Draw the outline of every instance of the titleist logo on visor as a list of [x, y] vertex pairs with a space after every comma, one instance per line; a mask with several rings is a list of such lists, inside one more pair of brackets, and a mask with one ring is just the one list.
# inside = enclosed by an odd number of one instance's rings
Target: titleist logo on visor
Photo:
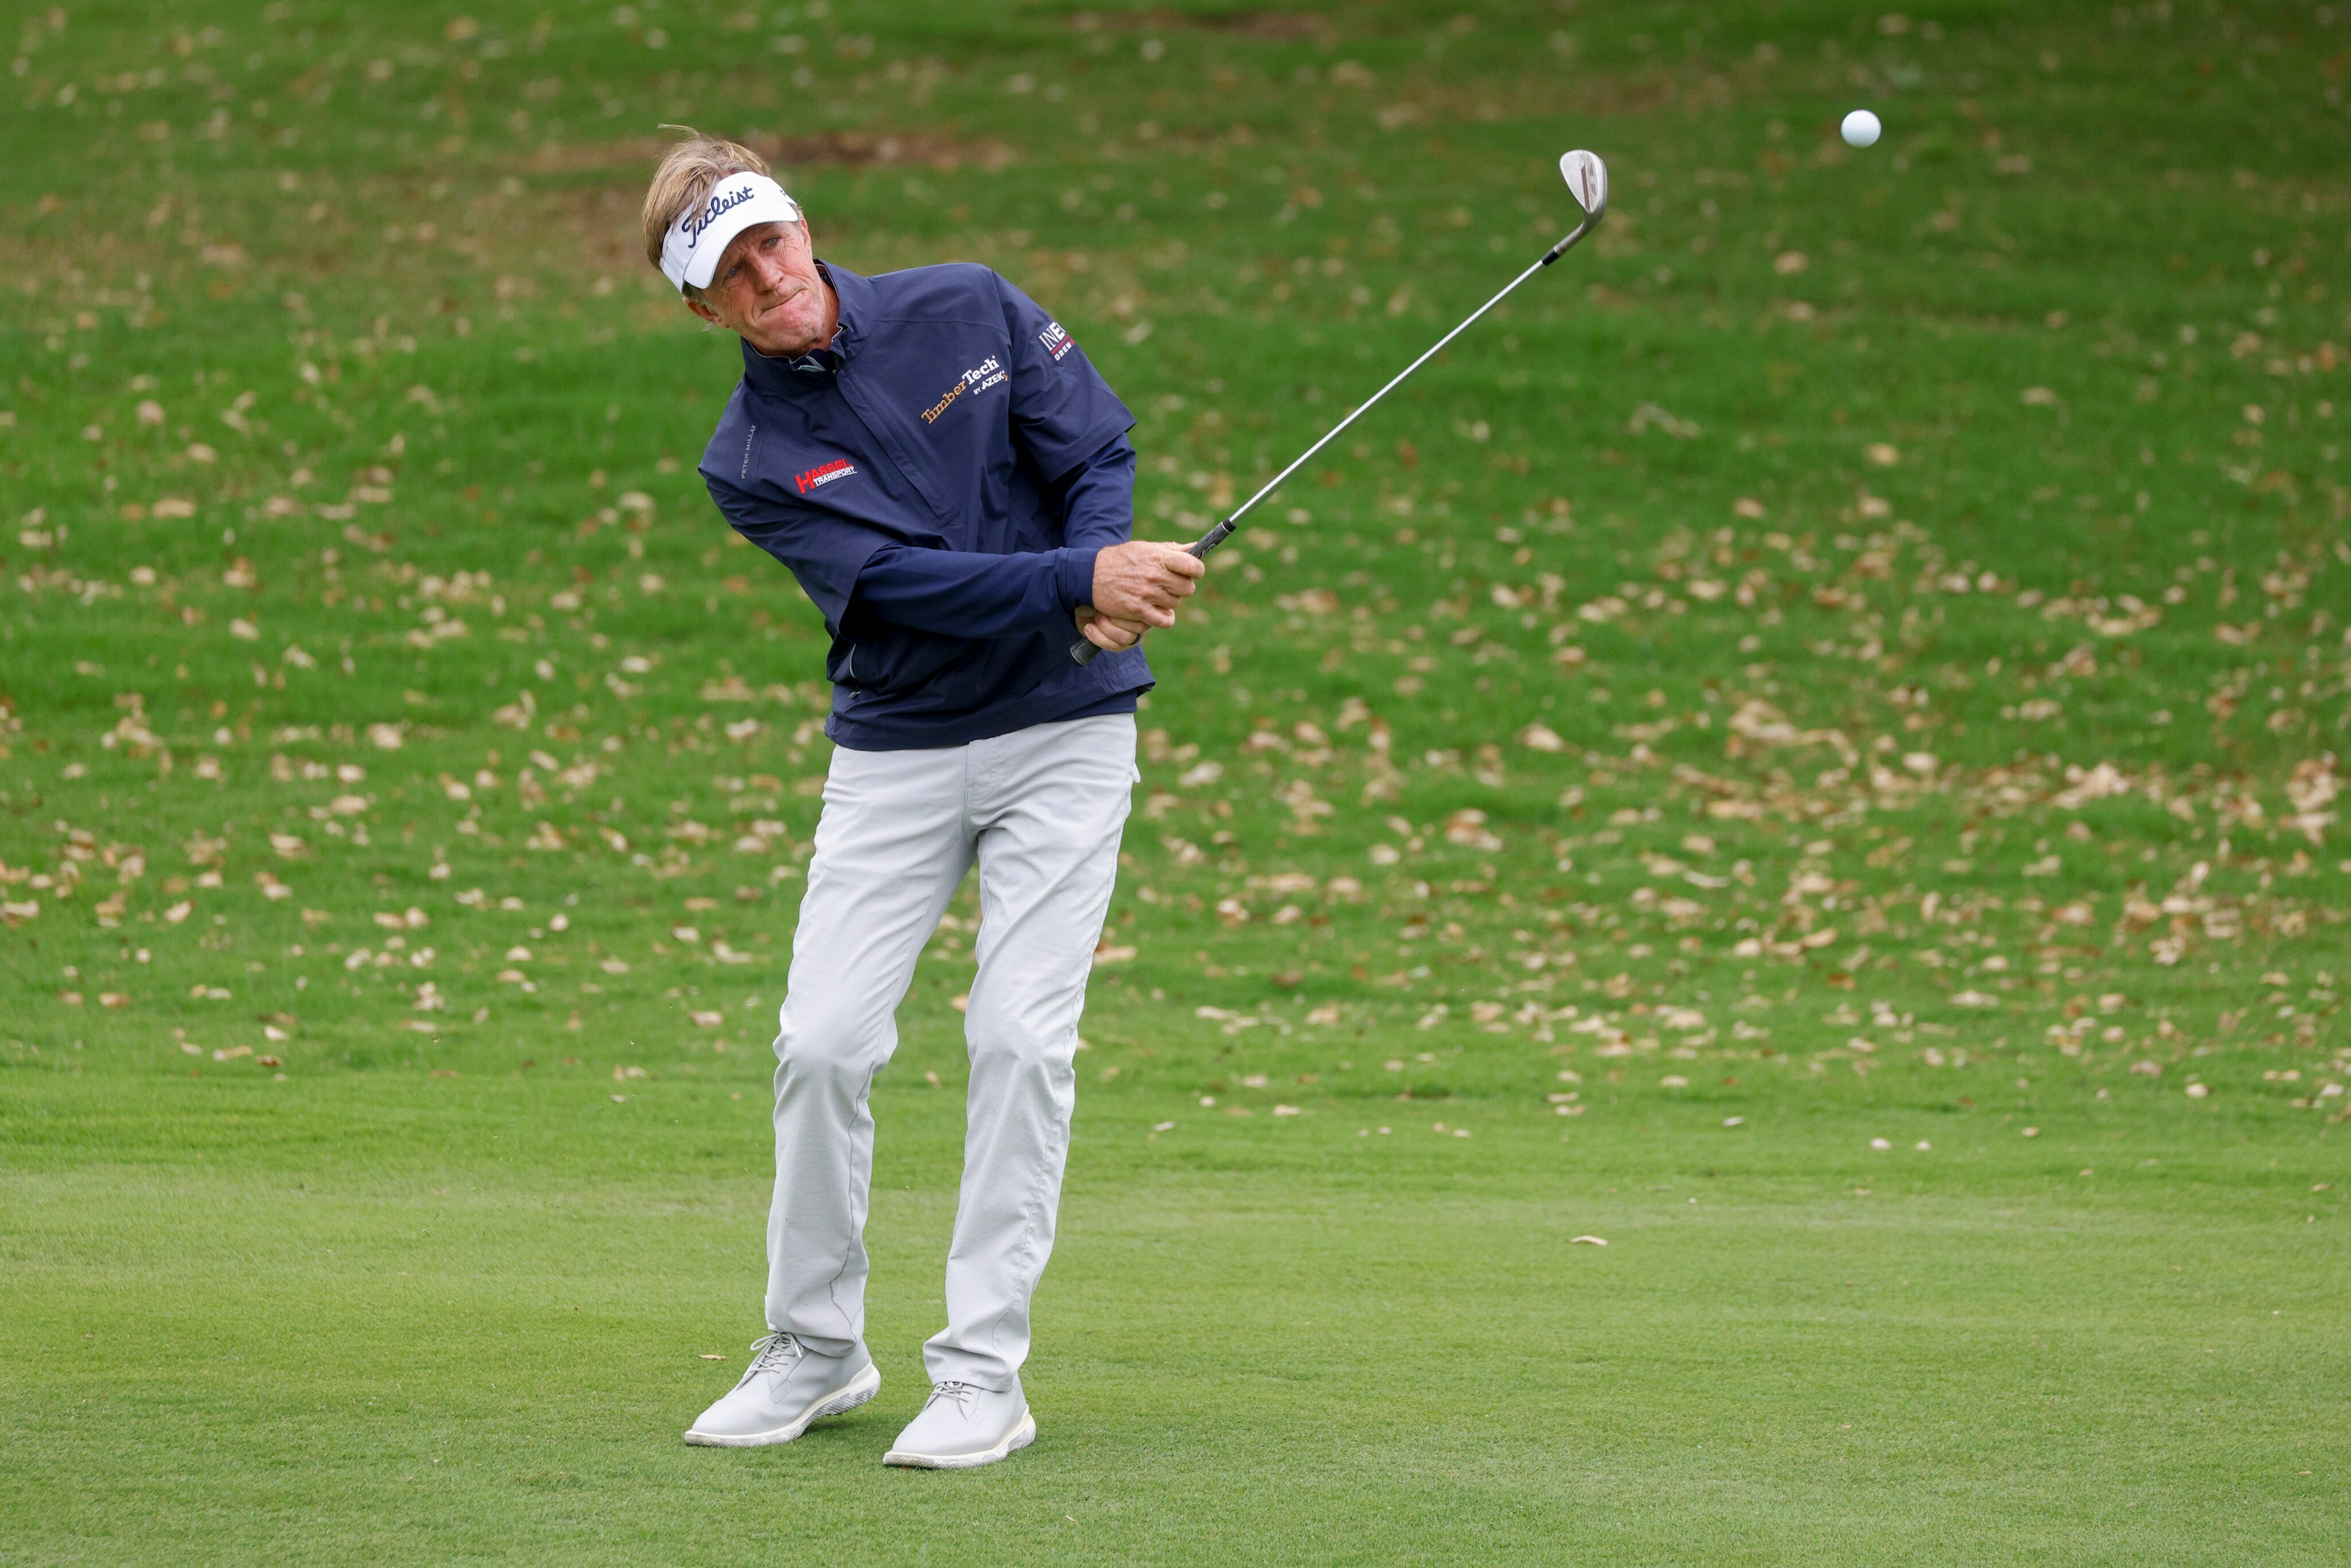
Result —
[[754, 199], [759, 193], [755, 187], [746, 186], [724, 194], [714, 193], [703, 208], [687, 215], [679, 225], [690, 244], [697, 243], [704, 230], [724, 214], [735, 207]]

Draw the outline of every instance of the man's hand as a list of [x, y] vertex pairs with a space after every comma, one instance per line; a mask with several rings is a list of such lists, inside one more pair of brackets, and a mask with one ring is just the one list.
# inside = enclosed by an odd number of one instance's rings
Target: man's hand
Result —
[[1134, 646], [1146, 629], [1141, 622], [1122, 621], [1103, 614], [1091, 606], [1081, 606], [1074, 618], [1077, 628], [1086, 640], [1103, 651], [1116, 652]]
[[1180, 544], [1135, 541], [1103, 549], [1096, 555], [1091, 603], [1099, 617], [1133, 625], [1138, 637], [1144, 626], [1169, 628], [1175, 624], [1176, 605], [1195, 592], [1197, 580], [1205, 573], [1205, 564]]

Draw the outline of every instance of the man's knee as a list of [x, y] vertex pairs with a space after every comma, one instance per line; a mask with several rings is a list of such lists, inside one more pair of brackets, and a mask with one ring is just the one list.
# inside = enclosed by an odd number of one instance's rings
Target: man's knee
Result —
[[1039, 1066], [1068, 1063], [1074, 1052], [1077, 1029], [1067, 1007], [1059, 1003], [988, 998], [975, 994], [966, 1016], [966, 1036], [970, 1051], [975, 1060], [985, 1057]]
[[869, 1000], [827, 988], [817, 995], [803, 997], [796, 993], [785, 1001], [775, 1051], [787, 1073], [826, 1079], [858, 1080], [871, 1073], [890, 1050], [890, 1015], [872, 1007]]

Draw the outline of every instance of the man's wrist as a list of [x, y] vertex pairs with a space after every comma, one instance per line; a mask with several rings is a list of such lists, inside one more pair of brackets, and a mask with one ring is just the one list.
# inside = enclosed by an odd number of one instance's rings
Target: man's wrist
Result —
[[1054, 551], [1056, 589], [1064, 609], [1071, 612], [1092, 601], [1096, 558], [1100, 551], [1094, 548], [1063, 548]]

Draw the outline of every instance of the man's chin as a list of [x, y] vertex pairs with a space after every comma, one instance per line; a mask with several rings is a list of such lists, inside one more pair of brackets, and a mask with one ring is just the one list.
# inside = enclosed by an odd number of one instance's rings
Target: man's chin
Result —
[[796, 355], [805, 351], [813, 336], [801, 322], [788, 319], [755, 321], [751, 325], [752, 330], [746, 334], [761, 351], [770, 355]]

